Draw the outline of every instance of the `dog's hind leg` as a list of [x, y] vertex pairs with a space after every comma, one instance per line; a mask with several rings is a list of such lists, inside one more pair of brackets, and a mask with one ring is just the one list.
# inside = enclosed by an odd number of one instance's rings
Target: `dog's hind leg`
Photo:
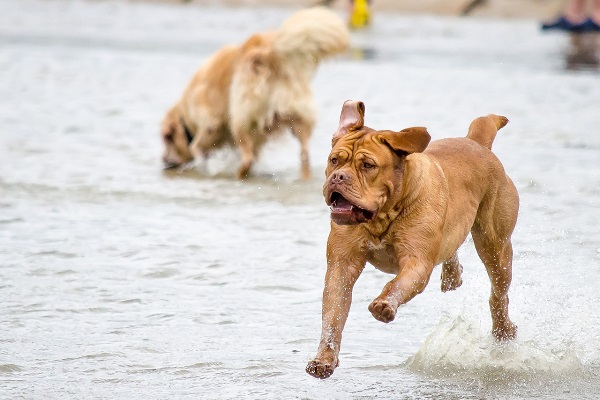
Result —
[[241, 152], [241, 158], [242, 158], [240, 167], [238, 168], [237, 177], [239, 179], [243, 179], [247, 177], [253, 164], [255, 160], [255, 153], [256, 153], [253, 139], [252, 132], [245, 129], [241, 129], [236, 131], [234, 136], [236, 143], [239, 147]]
[[472, 233], [477, 250], [480, 257], [484, 263], [490, 279], [492, 288], [489, 303], [492, 320], [492, 334], [499, 340], [505, 340], [514, 339], [518, 328], [511, 321], [508, 314], [508, 306], [509, 302], [508, 293], [512, 276], [512, 246], [509, 240], [500, 243], [490, 240], [480, 228], [474, 228]]
[[441, 288], [442, 292], [452, 291], [456, 289], [462, 285], [462, 277], [461, 277], [463, 269], [462, 265], [459, 262], [457, 253], [455, 252], [451, 258], [444, 261], [442, 265], [441, 280]]
[[510, 237], [515, 226], [518, 210], [518, 196], [513, 184], [509, 179], [508, 183], [499, 189], [493, 202], [484, 202], [480, 208], [471, 232], [477, 252], [485, 266], [491, 283], [491, 292], [489, 303], [493, 325], [492, 332], [497, 340], [507, 340], [516, 338], [517, 326], [511, 322], [508, 313], [509, 298], [508, 293], [512, 277], [512, 263], [513, 251]]
[[313, 124], [305, 121], [302, 119], [296, 119], [291, 122], [290, 126], [293, 134], [297, 137], [300, 143], [301, 149], [300, 159], [301, 161], [301, 172], [302, 178], [306, 180], [311, 178], [311, 170], [309, 156], [309, 139], [311, 135], [313, 127]]

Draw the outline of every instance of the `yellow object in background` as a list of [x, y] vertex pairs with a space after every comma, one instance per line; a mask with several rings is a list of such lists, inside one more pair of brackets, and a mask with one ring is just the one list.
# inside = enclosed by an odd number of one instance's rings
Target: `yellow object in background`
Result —
[[351, 11], [349, 24], [351, 28], [357, 29], [359, 28], [363, 28], [370, 24], [370, 8], [367, 0], [354, 0]]

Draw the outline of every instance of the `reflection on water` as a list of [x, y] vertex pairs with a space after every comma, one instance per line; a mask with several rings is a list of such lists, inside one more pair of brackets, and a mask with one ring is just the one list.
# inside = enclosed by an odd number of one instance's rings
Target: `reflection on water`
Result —
[[571, 70], [600, 70], [600, 33], [585, 33], [583, 34], [570, 34], [569, 47], [568, 47], [565, 55], [566, 65], [566, 69]]

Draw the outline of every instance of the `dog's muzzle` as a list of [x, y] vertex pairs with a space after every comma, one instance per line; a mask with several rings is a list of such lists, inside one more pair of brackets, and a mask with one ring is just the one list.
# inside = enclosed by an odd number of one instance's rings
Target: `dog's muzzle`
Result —
[[337, 225], [351, 225], [370, 221], [375, 217], [375, 213], [360, 207], [347, 200], [340, 192], [334, 191], [331, 194], [329, 201], [330, 202], [331, 218]]

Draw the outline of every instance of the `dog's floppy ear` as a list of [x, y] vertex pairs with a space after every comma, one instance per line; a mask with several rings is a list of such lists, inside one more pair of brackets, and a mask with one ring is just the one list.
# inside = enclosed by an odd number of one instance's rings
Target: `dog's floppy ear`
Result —
[[389, 146], [395, 151], [400, 152], [404, 152], [408, 154], [422, 152], [425, 150], [431, 139], [430, 135], [425, 127], [413, 127], [404, 129], [399, 132], [390, 131], [388, 130], [379, 132], [378, 138]]
[[350, 131], [357, 130], [363, 127], [364, 123], [365, 106], [363, 102], [359, 101], [348, 100], [343, 103], [341, 112], [339, 126], [333, 136], [332, 143], [333, 145], [338, 139], [346, 134]]

